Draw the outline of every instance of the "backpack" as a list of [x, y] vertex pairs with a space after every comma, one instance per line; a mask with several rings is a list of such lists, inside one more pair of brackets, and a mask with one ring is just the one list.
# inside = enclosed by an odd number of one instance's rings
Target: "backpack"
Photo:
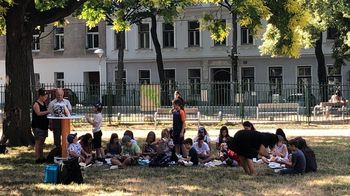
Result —
[[57, 147], [53, 149], [49, 152], [49, 153], [47, 157], [47, 158], [46, 162], [49, 163], [54, 163], [54, 157], [61, 157], [61, 147]]
[[83, 178], [82, 174], [78, 160], [78, 158], [73, 158], [66, 160], [64, 160], [61, 166], [60, 180], [62, 184], [69, 184], [73, 182], [80, 184], [83, 183]]
[[169, 166], [169, 165], [171, 161], [171, 156], [169, 156], [165, 154], [160, 154], [158, 155], [151, 160], [149, 164], [149, 167], [165, 167]]

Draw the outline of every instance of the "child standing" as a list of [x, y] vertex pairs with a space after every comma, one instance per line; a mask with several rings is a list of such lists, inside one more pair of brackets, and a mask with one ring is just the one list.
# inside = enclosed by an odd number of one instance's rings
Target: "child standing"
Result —
[[186, 126], [186, 114], [184, 110], [184, 108], [181, 101], [179, 99], [175, 99], [173, 103], [174, 104], [174, 108], [172, 112], [173, 116], [173, 130], [172, 134], [173, 141], [175, 145], [175, 150], [176, 154], [180, 154], [180, 150], [182, 150], [184, 158], [187, 155], [184, 155], [185, 151], [183, 143], [184, 139], [185, 130]]
[[101, 129], [103, 117], [102, 116], [102, 111], [103, 107], [101, 103], [96, 103], [94, 106], [94, 112], [93, 119], [91, 119], [88, 117], [86, 117], [87, 122], [93, 126], [92, 133], [93, 131], [93, 146], [95, 150], [96, 148], [96, 155], [97, 159], [103, 161], [102, 159], [104, 158], [104, 153], [103, 149], [101, 145], [102, 141], [102, 133]]
[[193, 166], [198, 165], [198, 155], [196, 150], [193, 146], [192, 148], [193, 143], [191, 138], [186, 138], [188, 139], [184, 140], [184, 145], [187, 152], [188, 156], [179, 160], [178, 162], [181, 166], [182, 165], [188, 166], [195, 165]]
[[281, 175], [288, 174], [302, 174], [305, 172], [306, 166], [306, 160], [304, 154], [301, 150], [298, 149], [298, 144], [297, 140], [293, 139], [294, 140], [289, 141], [289, 147], [292, 152], [291, 157], [288, 161], [284, 160], [280, 161], [285, 164], [288, 168], [281, 170], [280, 173]]

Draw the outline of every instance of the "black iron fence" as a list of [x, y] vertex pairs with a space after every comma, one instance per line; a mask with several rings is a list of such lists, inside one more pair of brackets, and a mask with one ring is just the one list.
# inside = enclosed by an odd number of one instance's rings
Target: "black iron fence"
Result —
[[[350, 108], [346, 102], [350, 97], [350, 86], [346, 85], [341, 86], [329, 85], [321, 86], [317, 84], [308, 85], [296, 84], [241, 83], [225, 82], [196, 83], [175, 83], [153, 84], [127, 84], [117, 85], [113, 83], [91, 85], [83, 84], [64, 84], [65, 97], [69, 99], [73, 106], [73, 112], [79, 114], [92, 114], [92, 104], [101, 101], [104, 106], [103, 112], [105, 120], [111, 122], [139, 122], [152, 121], [157, 108], [171, 108], [171, 104], [174, 97], [174, 90], [180, 91], [185, 102], [185, 107], [196, 107], [200, 112], [200, 121], [211, 121], [215, 122], [224, 121], [240, 121], [244, 120], [261, 121], [307, 122], [345, 120], [350, 119]], [[336, 89], [340, 89], [344, 103], [336, 106], [323, 106], [320, 102], [327, 102], [334, 93]], [[56, 86], [49, 84], [41, 84], [49, 93], [49, 99], [53, 99]], [[0, 102], [2, 108], [5, 102], [4, 86], [0, 86]]]

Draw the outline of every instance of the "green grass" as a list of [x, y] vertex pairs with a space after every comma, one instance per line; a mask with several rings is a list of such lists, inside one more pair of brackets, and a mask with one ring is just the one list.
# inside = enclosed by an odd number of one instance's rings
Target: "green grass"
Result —
[[[280, 176], [276, 175], [264, 165], [256, 165], [258, 174], [256, 177], [246, 176], [241, 168], [228, 168], [222, 167], [214, 168], [194, 167], [190, 168], [180, 167], [158, 168], [136, 167], [130, 167], [125, 169], [113, 170], [108, 170], [108, 167], [91, 167], [83, 172], [85, 184], [57, 185], [43, 183], [44, 165], [37, 165], [33, 164], [33, 149], [25, 147], [10, 149], [10, 153], [5, 155], [0, 155], [0, 195], [73, 195], [77, 194], [90, 195], [182, 195], [273, 195], [281, 194], [284, 195], [345, 195], [350, 193], [350, 155], [349, 150], [350, 138], [328, 137], [307, 137], [309, 143], [316, 153], [319, 169], [317, 173], [302, 175], [304, 176]], [[46, 147], [47, 152], [51, 146]]]

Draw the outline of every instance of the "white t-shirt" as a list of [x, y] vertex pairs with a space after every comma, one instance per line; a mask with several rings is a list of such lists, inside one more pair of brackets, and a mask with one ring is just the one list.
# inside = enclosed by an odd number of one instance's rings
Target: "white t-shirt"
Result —
[[95, 124], [95, 128], [94, 126], [92, 132], [95, 133], [101, 130], [101, 127], [103, 118], [101, 113], [97, 113], [93, 115], [93, 123]]
[[200, 147], [198, 146], [198, 142], [195, 142], [193, 145], [193, 146], [199, 155], [200, 154], [207, 154], [210, 150], [208, 144], [204, 142], [202, 146]]
[[81, 155], [81, 151], [82, 147], [81, 147], [80, 143], [76, 143], [75, 145], [75, 143], [71, 143], [70, 145], [69, 143], [68, 152], [69, 155], [69, 151], [73, 151], [74, 152], [79, 156]]
[[48, 112], [49, 110], [51, 114], [54, 115], [54, 106], [57, 105], [66, 106], [70, 112], [71, 110], [72, 112], [72, 107], [69, 101], [70, 100], [64, 99], [60, 101], [59, 101], [56, 99], [55, 99], [51, 101], [48, 106]]

